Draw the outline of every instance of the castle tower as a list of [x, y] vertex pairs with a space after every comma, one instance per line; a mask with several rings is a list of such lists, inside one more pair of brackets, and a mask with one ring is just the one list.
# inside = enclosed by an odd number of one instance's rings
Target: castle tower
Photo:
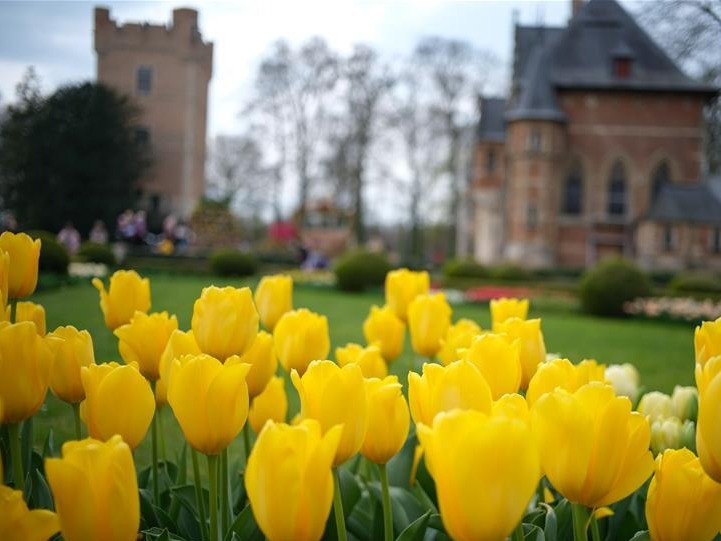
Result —
[[204, 42], [198, 28], [198, 12], [191, 9], [174, 9], [171, 26], [142, 23], [116, 24], [107, 8], [95, 8], [94, 48], [97, 54], [97, 80], [131, 97], [143, 113], [135, 136], [152, 146], [153, 165], [141, 184], [141, 200], [149, 212], [157, 216], [172, 213], [187, 217], [205, 191], [205, 164], [208, 84], [212, 74], [213, 44]]

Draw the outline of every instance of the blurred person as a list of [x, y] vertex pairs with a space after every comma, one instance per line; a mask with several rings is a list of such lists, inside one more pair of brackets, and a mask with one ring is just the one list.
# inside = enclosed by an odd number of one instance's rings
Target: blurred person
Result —
[[89, 234], [89, 241], [99, 244], [107, 244], [108, 240], [108, 232], [103, 221], [99, 220], [96, 220], [93, 225]]
[[60, 231], [57, 236], [57, 241], [65, 247], [69, 254], [74, 255], [78, 250], [80, 246], [81, 240], [80, 234], [71, 222], [66, 222], [65, 226]]
[[130, 241], [135, 235], [134, 215], [131, 209], [127, 209], [117, 217], [117, 234], [120, 240]]
[[134, 230], [134, 234], [133, 239], [136, 244], [144, 244], [147, 233], [147, 223], [146, 214], [144, 210], [140, 210], [135, 213], [133, 218]]
[[178, 220], [176, 216], [172, 214], [168, 214], [163, 220], [162, 228], [164, 237], [171, 240], [175, 240], [176, 230], [177, 225], [178, 227]]

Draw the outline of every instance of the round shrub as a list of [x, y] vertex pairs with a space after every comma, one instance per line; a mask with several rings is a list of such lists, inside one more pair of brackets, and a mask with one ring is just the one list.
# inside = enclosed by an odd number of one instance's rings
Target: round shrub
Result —
[[474, 260], [470, 259], [451, 259], [444, 264], [443, 271], [444, 276], [448, 278], [487, 278], [489, 274], [486, 268]]
[[116, 263], [115, 257], [111, 249], [108, 245], [91, 242], [85, 242], [80, 247], [77, 254], [83, 261], [87, 262], [104, 264], [110, 266], [114, 266]]
[[528, 270], [515, 264], [505, 264], [497, 267], [492, 270], [492, 277], [497, 280], [514, 281], [527, 281], [532, 279], [532, 273]]
[[212, 254], [211, 259], [211, 268], [214, 273], [220, 276], [251, 276], [257, 271], [257, 262], [254, 256], [248, 253], [230, 249], [219, 250]]
[[335, 266], [334, 270], [338, 288], [344, 291], [361, 291], [370, 286], [382, 286], [384, 282], [387, 272], [391, 270], [391, 266], [387, 258], [384, 254], [362, 250], [358, 250], [348, 253], [341, 257]]
[[623, 307], [625, 303], [639, 297], [649, 296], [651, 289], [650, 284], [646, 274], [630, 261], [622, 258], [614, 258], [603, 261], [582, 275], [580, 286], [580, 296], [582, 308], [592, 314], [604, 316], [620, 316], [624, 314]]
[[708, 273], [690, 272], [683, 272], [674, 276], [668, 286], [670, 290], [676, 293], [711, 293], [716, 294], [721, 293], [721, 278]]
[[34, 239], [40, 239], [42, 243], [39, 260], [39, 268], [40, 272], [45, 272], [66, 275], [68, 271], [68, 267], [70, 260], [67, 250], [56, 240], [56, 236], [50, 232], [38, 230], [34, 230], [25, 232]]

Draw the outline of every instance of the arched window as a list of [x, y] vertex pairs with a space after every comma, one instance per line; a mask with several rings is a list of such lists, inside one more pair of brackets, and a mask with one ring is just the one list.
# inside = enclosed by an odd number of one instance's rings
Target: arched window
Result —
[[621, 162], [616, 162], [611, 171], [608, 188], [608, 196], [607, 201], [608, 207], [608, 214], [612, 216], [624, 216], [626, 213], [626, 174], [624, 166]]
[[671, 182], [670, 168], [667, 161], [662, 161], [655, 169], [651, 178], [651, 201], [654, 201], [660, 192], [663, 186]]
[[575, 164], [565, 181], [563, 189], [562, 202], [562, 213], [568, 215], [581, 215], [583, 203], [583, 182], [581, 169], [579, 165]]

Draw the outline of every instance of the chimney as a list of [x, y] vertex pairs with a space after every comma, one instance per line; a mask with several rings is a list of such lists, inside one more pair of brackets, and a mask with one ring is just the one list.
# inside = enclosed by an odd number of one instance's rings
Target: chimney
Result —
[[584, 2], [584, 0], [571, 0], [572, 8], [572, 18], [576, 17], [577, 15], [580, 11], [583, 6]]

